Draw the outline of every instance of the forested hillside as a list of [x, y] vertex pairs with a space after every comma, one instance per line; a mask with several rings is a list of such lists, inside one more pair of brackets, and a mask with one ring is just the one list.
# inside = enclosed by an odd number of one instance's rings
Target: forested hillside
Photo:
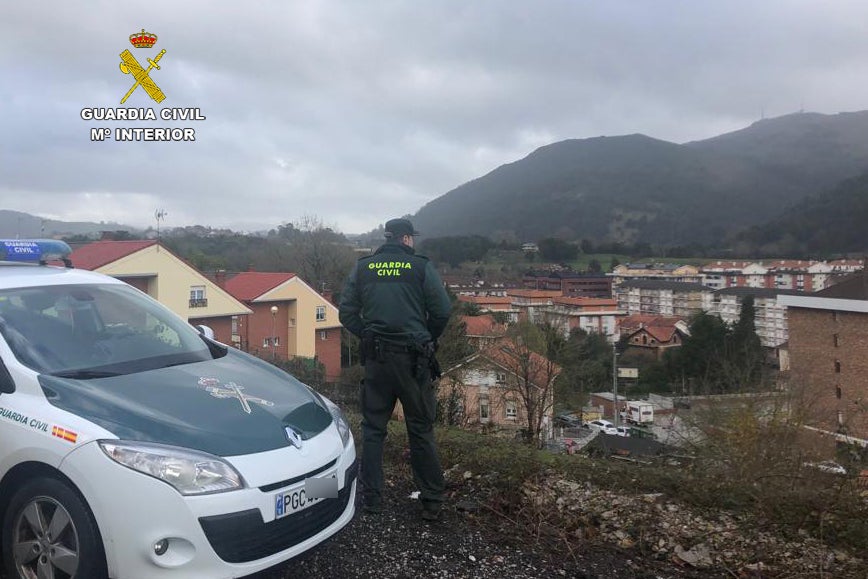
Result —
[[806, 199], [788, 210], [784, 214], [768, 223], [752, 228], [739, 237], [734, 250], [743, 255], [758, 254], [769, 255], [826, 256], [832, 254], [860, 253], [868, 249], [868, 229], [865, 224], [868, 220], [868, 172], [858, 177], [847, 180], [823, 194]]
[[868, 111], [835, 115], [799, 114], [760, 121], [742, 130], [706, 140], [679, 145], [641, 135], [569, 140], [542, 147], [521, 160], [500, 167], [449, 192], [422, 207], [415, 217], [419, 228], [429, 236], [480, 234], [496, 240], [525, 241], [554, 236], [572, 240], [585, 238], [597, 241], [645, 242], [666, 246], [696, 243], [722, 246], [728, 238], [746, 227], [757, 225], [779, 216], [786, 208], [868, 170]]

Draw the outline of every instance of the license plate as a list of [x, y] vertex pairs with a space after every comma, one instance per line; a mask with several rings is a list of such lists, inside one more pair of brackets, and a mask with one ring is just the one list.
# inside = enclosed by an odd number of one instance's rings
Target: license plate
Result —
[[301, 511], [327, 498], [337, 498], [337, 483], [336, 472], [322, 477], [306, 479], [304, 483], [275, 495], [275, 520]]

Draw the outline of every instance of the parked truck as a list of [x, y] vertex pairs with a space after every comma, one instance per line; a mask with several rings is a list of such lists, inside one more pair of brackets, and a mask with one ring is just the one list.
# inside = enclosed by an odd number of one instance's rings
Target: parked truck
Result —
[[649, 403], [641, 401], [627, 401], [626, 414], [625, 418], [628, 423], [639, 425], [648, 425], [653, 423], [654, 419], [653, 406]]

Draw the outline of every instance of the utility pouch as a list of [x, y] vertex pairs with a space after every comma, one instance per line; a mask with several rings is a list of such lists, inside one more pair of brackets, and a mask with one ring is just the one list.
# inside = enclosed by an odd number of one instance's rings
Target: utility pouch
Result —
[[436, 357], [433, 353], [429, 360], [429, 366], [432, 378], [433, 380], [439, 379], [442, 375], [442, 369], [439, 362]]

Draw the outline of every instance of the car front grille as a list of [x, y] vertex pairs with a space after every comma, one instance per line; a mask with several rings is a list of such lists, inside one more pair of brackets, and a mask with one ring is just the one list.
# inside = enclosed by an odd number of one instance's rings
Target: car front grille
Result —
[[302, 511], [264, 524], [259, 509], [251, 509], [233, 513], [198, 518], [200, 524], [209, 542], [216, 553], [223, 561], [231, 563], [242, 563], [257, 560], [274, 554], [291, 547], [319, 533], [335, 522], [346, 509], [358, 469], [358, 461], [347, 469], [344, 488], [339, 491], [337, 498], [323, 500]]

